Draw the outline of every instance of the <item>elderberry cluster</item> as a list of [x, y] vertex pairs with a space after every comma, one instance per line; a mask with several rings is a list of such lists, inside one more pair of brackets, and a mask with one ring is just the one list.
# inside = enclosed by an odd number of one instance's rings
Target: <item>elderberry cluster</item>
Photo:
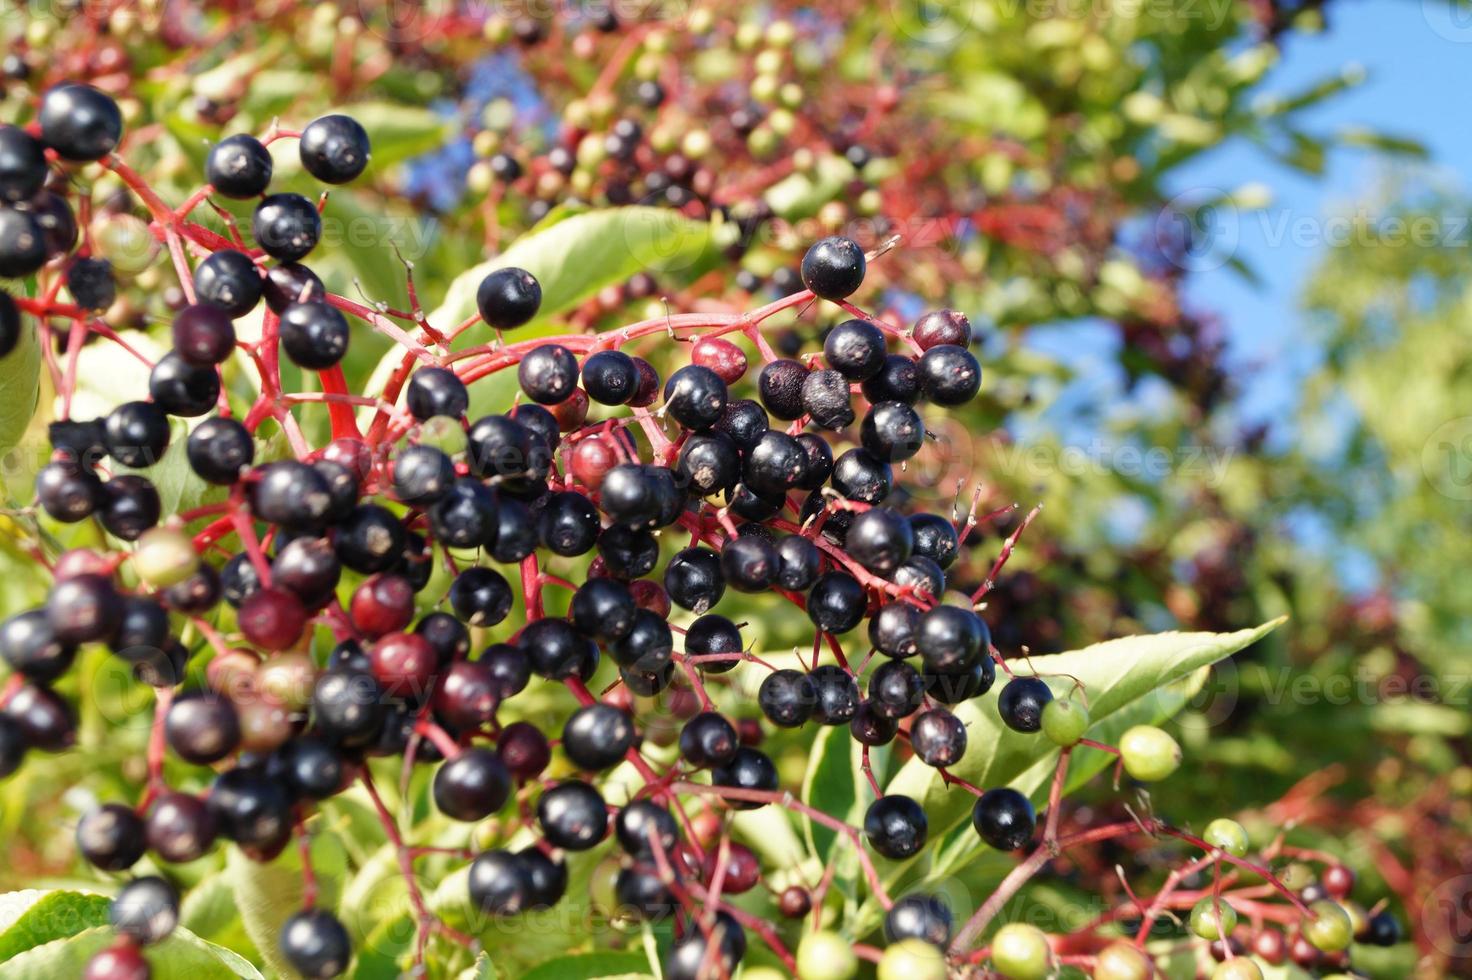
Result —
[[[213, 146], [205, 168], [212, 194], [255, 203], [249, 245], [215, 244], [191, 271], [194, 299], [171, 319], [172, 349], [152, 366], [147, 395], [95, 419], [65, 418], [50, 425], [52, 456], [35, 479], [38, 506], [63, 525], [95, 519], [117, 545], [115, 554], [76, 549], [59, 555], [47, 601], [0, 623], [0, 655], [14, 674], [0, 705], [0, 775], [75, 742], [77, 709], [55, 689], [85, 645], [101, 645], [158, 694], [145, 798], [96, 806], [77, 826], [77, 850], [100, 872], [126, 873], [148, 854], [166, 864], [194, 861], [225, 841], [263, 863], [281, 855], [320, 803], [359, 783], [380, 807], [369, 762], [389, 756], [432, 767], [431, 800], [445, 818], [477, 823], [500, 813], [535, 833], [535, 843], [468, 854], [467, 895], [476, 913], [503, 918], [557, 905], [569, 888], [567, 855], [618, 842], [611, 902], [637, 920], [679, 919], [662, 973], [673, 980], [731, 976], [758, 921], [718, 901], [759, 885], [761, 859], [743, 844], [705, 840], [680, 807], [680, 793], [708, 790], [732, 810], [756, 809], [783, 799], [758, 719], [729, 717], [708, 694], [752, 673], [759, 715], [774, 729], [845, 725], [863, 751], [897, 741], [942, 774], [966, 755], [968, 731], [953, 709], [993, 688], [999, 657], [972, 599], [947, 580], [964, 541], [953, 521], [905, 505], [893, 471], [922, 450], [928, 433], [917, 406], [960, 407], [976, 396], [983, 380], [965, 315], [936, 310], [901, 332], [846, 302], [864, 282], [868, 258], [852, 239], [831, 236], [809, 247], [785, 305], [827, 301], [853, 315], [827, 331], [820, 356], [780, 357], [768, 350], [755, 321], [736, 320], [689, 338], [689, 361], [667, 375], [624, 349], [633, 331], [516, 341], [543, 309], [539, 280], [519, 267], [489, 271], [474, 297], [487, 344], [471, 358], [418, 347], [384, 397], [368, 435], [336, 416], [331, 443], [258, 460], [262, 423], [290, 416], [269, 391], [241, 418], [222, 393], [221, 371], [244, 351], [268, 381], [280, 355], [321, 380], [324, 395], [338, 396], [356, 306], [330, 294], [307, 263], [323, 233], [318, 205], [296, 193], [271, 193], [272, 156], [261, 140], [238, 134]], [[83, 323], [117, 288], [105, 262], [78, 253], [70, 204], [48, 186], [57, 161], [102, 161], [122, 140], [122, 114], [106, 94], [69, 84], [45, 94], [34, 130], [0, 127], [0, 276], [25, 276], [57, 261]], [[124, 883], [110, 907], [120, 940], [90, 961], [88, 980], [142, 980], [152, 974], [144, 949], [171, 935], [181, 899], [170, 877], [149, 874]], [[935, 894], [916, 892], [895, 900], [884, 919], [880, 976], [945, 976], [953, 935], [950, 908]], [[813, 663], [777, 668], [751, 652], [742, 624], [720, 610], [728, 590], [795, 603], [815, 629]], [[1090, 727], [1086, 705], [1033, 676], [1009, 676], [996, 701], [1004, 725], [1072, 748]], [[347, 928], [310, 899], [280, 930], [280, 954], [305, 978], [342, 975], [355, 955]], [[370, 163], [369, 136], [351, 117], [328, 114], [298, 134], [302, 168], [326, 185], [354, 181]], [[892, 793], [872, 802], [854, 839], [888, 862], [919, 855], [930, 834], [920, 802]], [[1038, 819], [1030, 799], [1010, 787], [973, 788], [973, 831], [993, 849], [1016, 852], [1033, 844]], [[223, 505], [168, 515], [149, 475], [177, 435], [171, 419], [190, 419], [183, 453], [192, 474], [224, 495]], [[696, 696], [674, 736], [679, 758], [657, 772], [643, 751], [651, 723], [638, 706], [676, 689]], [[1119, 764], [1142, 782], [1170, 775], [1181, 750], [1163, 730], [1143, 725], [1123, 733]], [[992, 965], [1013, 980], [1045, 975], [1051, 956], [1041, 932], [1005, 926], [991, 942]], [[472, 417], [471, 387], [486, 365], [515, 372], [520, 396], [502, 412]], [[534, 686], [564, 686], [579, 704], [569, 715], [514, 719], [518, 697]], [[820, 930], [797, 948], [798, 974], [816, 976], [854, 953]], [[1343, 949], [1335, 905], [1303, 925], [1303, 940], [1319, 950]], [[1146, 956], [1130, 946], [1096, 965], [1095, 977], [1148, 977]], [[22, 305], [0, 292], [0, 349], [9, 354], [23, 337]], [[203, 793], [173, 788], [163, 779], [163, 755], [209, 773]], [[644, 782], [629, 799], [607, 800], [597, 775], [627, 764]], [[1215, 906], [1192, 917], [1197, 935], [1231, 938], [1224, 911]], [[793, 919], [812, 911], [810, 890], [794, 884], [778, 904]], [[546, 612], [545, 587], [570, 591], [565, 616]], [[235, 322], [261, 314], [262, 340], [241, 341]], [[549, 574], [548, 564], [576, 558], [577, 582]], [[552, 778], [554, 746], [580, 775]], [[437, 566], [450, 571], [444, 594], [430, 594]], [[740, 337], [764, 354], [754, 373]], [[335, 645], [316, 657], [314, 638], [330, 632]], [[500, 627], [507, 639], [485, 645], [480, 631]]]

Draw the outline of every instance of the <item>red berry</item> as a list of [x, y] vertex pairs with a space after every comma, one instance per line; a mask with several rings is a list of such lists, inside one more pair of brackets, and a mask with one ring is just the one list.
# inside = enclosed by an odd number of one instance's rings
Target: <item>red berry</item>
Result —
[[779, 901], [779, 907], [783, 916], [796, 919], [806, 916], [811, 909], [811, 897], [807, 889], [800, 886], [791, 886], [782, 892]]
[[620, 463], [620, 459], [611, 442], [600, 436], [593, 436], [579, 441], [572, 449], [570, 467], [573, 476], [588, 489], [595, 490], [600, 488], [607, 473]]
[[130, 942], [105, 949], [94, 955], [88, 962], [83, 975], [83, 980], [149, 980], [152, 974], [149, 964], [139, 949]]
[[744, 375], [748, 366], [746, 355], [739, 347], [729, 341], [719, 337], [705, 337], [696, 342], [692, 351], [692, 363], [711, 369], [728, 384], [734, 383]]
[[1326, 893], [1335, 900], [1342, 900], [1347, 899], [1354, 889], [1356, 874], [1347, 866], [1336, 864], [1326, 868], [1321, 877], [1321, 883]]
[[570, 394], [560, 402], [549, 406], [561, 432], [571, 432], [580, 428], [586, 420], [589, 407], [589, 398], [581, 388], [574, 388]]
[[371, 640], [406, 628], [411, 621], [414, 610], [414, 590], [407, 580], [397, 575], [380, 573], [369, 577], [354, 592], [350, 605], [350, 616], [355, 626]]
[[438, 658], [432, 646], [424, 636], [416, 633], [395, 632], [384, 636], [375, 644], [370, 656], [372, 674], [389, 695], [401, 696], [421, 694], [427, 690], [437, 665]]
[[630, 583], [630, 591], [638, 608], [650, 611], [663, 618], [669, 616], [671, 609], [671, 605], [669, 596], [665, 589], [657, 583], [646, 579], [640, 579]]
[[301, 638], [307, 622], [307, 614], [300, 600], [290, 593], [273, 587], [263, 587], [250, 595], [242, 603], [238, 612], [238, 620], [241, 631], [252, 644], [269, 651], [285, 650], [292, 646]]
[[[728, 894], [739, 894], [748, 891], [759, 882], [761, 871], [760, 861], [750, 848], [742, 844], [733, 842], [728, 845], [729, 849], [725, 864], [722, 892]], [[707, 851], [704, 881], [713, 883], [719, 861], [719, 847]]]

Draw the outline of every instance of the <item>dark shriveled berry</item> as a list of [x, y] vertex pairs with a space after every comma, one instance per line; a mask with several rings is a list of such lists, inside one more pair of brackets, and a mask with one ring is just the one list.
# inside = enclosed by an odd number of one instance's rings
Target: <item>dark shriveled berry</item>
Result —
[[794, 421], [806, 413], [803, 401], [803, 387], [810, 370], [796, 360], [779, 359], [765, 365], [758, 376], [758, 389], [762, 405], [772, 416], [785, 421]]

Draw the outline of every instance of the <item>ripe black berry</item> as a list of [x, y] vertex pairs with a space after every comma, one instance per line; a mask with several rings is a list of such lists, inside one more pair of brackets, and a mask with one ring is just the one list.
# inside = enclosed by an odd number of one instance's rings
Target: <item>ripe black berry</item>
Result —
[[921, 395], [918, 365], [913, 358], [898, 354], [887, 355], [880, 369], [862, 384], [862, 391], [866, 399], [875, 404], [882, 402], [896, 402], [908, 405], [917, 401]]
[[809, 675], [816, 694], [814, 716], [821, 725], [846, 725], [855, 717], [860, 701], [860, 695], [856, 679], [847, 671], [835, 664], [825, 664], [814, 669]]
[[780, 566], [780, 559], [774, 544], [762, 538], [753, 536], [740, 536], [726, 543], [721, 552], [721, 568], [724, 579], [732, 588], [742, 592], [755, 593], [766, 591], [776, 582]]
[[173, 351], [159, 359], [150, 373], [149, 389], [154, 405], [171, 415], [182, 417], [196, 417], [204, 414], [214, 408], [220, 392], [220, 377], [215, 367], [192, 364]]
[[650, 922], [662, 921], [672, 915], [679, 904], [672, 891], [659, 876], [653, 863], [649, 861], [641, 865], [620, 869], [615, 879], [615, 896], [620, 910]]
[[656, 841], [667, 859], [671, 857], [679, 837], [677, 824], [667, 808], [645, 798], [630, 802], [620, 810], [615, 820], [615, 835], [621, 847], [632, 857], [648, 861], [654, 860]]
[[[197, 264], [193, 276], [196, 294], [201, 304], [208, 304], [224, 311], [229, 318], [234, 319], [245, 315], [257, 306], [266, 287], [260, 271], [245, 253], [225, 248], [212, 254]], [[178, 349], [183, 347], [179, 340], [176, 320], [175, 344]], [[193, 354], [181, 348], [181, 353], [193, 360]], [[297, 301], [294, 295], [290, 301]]]
[[114, 803], [100, 806], [87, 813], [78, 824], [76, 835], [78, 850], [89, 863], [102, 871], [122, 871], [132, 866], [143, 854], [146, 848], [144, 823], [130, 807]]
[[247, 199], [263, 194], [269, 185], [273, 170], [273, 160], [265, 146], [255, 138], [245, 134], [237, 134], [226, 138], [212, 147], [206, 161], [205, 172], [207, 181], [223, 196], [235, 199]]
[[922, 513], [909, 516], [914, 538], [914, 554], [931, 559], [943, 570], [955, 562], [960, 547], [959, 537], [954, 524], [939, 515]]
[[624, 638], [633, 629], [637, 608], [627, 586], [611, 579], [592, 579], [579, 588], [572, 598], [569, 615], [574, 626], [586, 636], [606, 642]]
[[632, 358], [620, 351], [604, 350], [590, 355], [585, 361], [582, 368], [582, 379], [584, 388], [593, 401], [606, 405], [622, 405], [631, 400], [637, 392], [639, 381], [639, 372]]
[[393, 477], [393, 490], [396, 497], [405, 503], [423, 507], [434, 503], [445, 496], [456, 479], [452, 461], [440, 449], [422, 444], [408, 447], [402, 451], [394, 462]]
[[1030, 842], [1034, 833], [1036, 817], [1032, 804], [1024, 795], [1008, 787], [989, 789], [977, 799], [973, 809], [972, 821], [977, 834], [991, 847], [1005, 851], [1017, 850]]
[[43, 507], [52, 518], [65, 523], [74, 523], [90, 517], [101, 502], [103, 492], [101, 482], [90, 469], [83, 469], [71, 457], [50, 462], [38, 472], [35, 487], [38, 498]]
[[766, 364], [758, 376], [758, 389], [762, 405], [773, 416], [782, 420], [791, 421], [800, 418], [806, 411], [803, 402], [803, 387], [810, 370], [796, 360], [780, 359]]
[[824, 340], [824, 353], [827, 363], [850, 381], [865, 381], [879, 372], [884, 365], [886, 357], [886, 341], [883, 333], [877, 326], [865, 320], [851, 319], [835, 325]]
[[672, 374], [666, 382], [663, 394], [666, 411], [684, 427], [694, 430], [709, 429], [719, 421], [726, 406], [729, 395], [726, 383], [712, 369], [692, 364], [681, 368]]
[[941, 605], [930, 609], [921, 616], [916, 628], [915, 642], [927, 668], [931, 670], [955, 672], [970, 668], [983, 656], [987, 655], [989, 636], [985, 623], [973, 611], [955, 606]]
[[164, 410], [156, 405], [144, 402], [134, 401], [121, 404], [107, 416], [104, 425], [104, 436], [109, 455], [123, 465], [136, 468], [146, 468], [161, 460], [170, 440], [170, 426]]
[[292, 915], [282, 926], [279, 938], [281, 952], [300, 975], [309, 980], [322, 980], [340, 975], [345, 972], [352, 957], [352, 947], [347, 931], [339, 920], [329, 912], [320, 908], [310, 908]]
[[292, 822], [292, 799], [285, 783], [271, 777], [262, 769], [241, 766], [218, 775], [206, 800], [216, 819], [218, 831], [221, 836], [242, 846], [269, 852], [283, 845], [290, 837]]
[[45, 185], [47, 170], [43, 145], [23, 129], [13, 125], [0, 125], [0, 203], [13, 204], [33, 198]]
[[878, 459], [862, 449], [851, 449], [842, 454], [835, 462], [831, 481], [834, 488], [845, 498], [871, 504], [879, 504], [888, 496], [893, 486], [892, 470], [888, 463]]
[[453, 371], [445, 368], [431, 366], [419, 368], [410, 378], [406, 394], [406, 404], [411, 414], [420, 422], [435, 416], [458, 418], [464, 415], [469, 405], [469, 396], [465, 385]]
[[442, 765], [436, 772], [433, 783], [433, 795], [437, 808], [452, 819], [469, 822], [480, 820], [499, 810], [509, 797], [511, 789], [511, 776], [501, 758], [494, 750], [478, 747], [465, 749]]
[[76, 258], [66, 273], [66, 285], [77, 305], [85, 309], [96, 311], [106, 310], [116, 300], [116, 283], [111, 263], [104, 259], [94, 258]]
[[934, 708], [917, 716], [912, 722], [910, 734], [911, 744], [917, 757], [928, 765], [936, 767], [949, 767], [958, 762], [965, 753], [967, 743], [966, 728], [955, 715], [943, 708]]
[[857, 626], [862, 620], [867, 608], [867, 597], [862, 586], [853, 576], [841, 571], [829, 571], [818, 578], [807, 595], [807, 611], [810, 619], [822, 631], [835, 634], [845, 633]]
[[850, 555], [866, 569], [880, 575], [889, 575], [909, 558], [913, 545], [912, 528], [904, 516], [888, 508], [874, 507], [855, 516], [846, 535], [845, 542]]
[[680, 733], [679, 744], [681, 756], [692, 765], [702, 768], [716, 767], [728, 765], [733, 759], [739, 746], [739, 740], [735, 729], [725, 717], [713, 711], [704, 711], [693, 716], [685, 724]]
[[[70, 252], [77, 242], [79, 233], [76, 218], [67, 200], [57, 193], [43, 191], [34, 198], [15, 207], [15, 212], [34, 219], [34, 228], [39, 229], [42, 243], [40, 261], [57, 257]], [[7, 251], [7, 255], [23, 253], [32, 243], [14, 240], [7, 234], [0, 241], [15, 252]], [[8, 212], [0, 209], [0, 222], [5, 222]]]
[[872, 848], [882, 855], [893, 860], [902, 860], [917, 854], [925, 844], [928, 833], [928, 822], [925, 812], [915, 800], [903, 795], [891, 794], [876, 799], [866, 811], [863, 827], [866, 839]]
[[1037, 677], [1014, 677], [1001, 691], [998, 700], [998, 709], [1003, 722], [1015, 731], [1026, 733], [1038, 732], [1041, 728], [1043, 710], [1053, 696], [1046, 683]]
[[[252, 233], [256, 244], [272, 257], [287, 262], [295, 262], [310, 253], [320, 239], [322, 232], [322, 219], [315, 205], [305, 197], [294, 193], [278, 193], [266, 197], [255, 209], [252, 220]], [[299, 297], [292, 295], [287, 302], [297, 302]]]
[[536, 315], [542, 300], [542, 291], [538, 280], [524, 269], [509, 267], [492, 271], [482, 281], [477, 290], [477, 306], [483, 321], [497, 330], [511, 329], [527, 323]]
[[599, 536], [600, 526], [597, 510], [588, 498], [574, 491], [564, 491], [550, 495], [542, 505], [538, 517], [538, 532], [545, 546], [556, 554], [566, 557], [584, 554], [594, 546]]
[[[663, 972], [666, 980], [709, 980], [709, 978], [733, 976], [746, 950], [746, 937], [743, 929], [734, 917], [722, 910], [717, 912], [708, 932], [700, 923], [692, 923], [687, 928], [687, 932], [672, 945], [663, 965]], [[651, 81], [640, 85], [658, 85]]]
[[266, 270], [266, 276], [263, 282], [262, 291], [269, 309], [280, 315], [290, 304], [321, 300], [325, 298], [325, 288], [319, 277], [309, 268], [295, 262], [284, 262]]
[[709, 496], [732, 488], [742, 474], [741, 456], [736, 443], [724, 433], [717, 430], [694, 434], [681, 447], [674, 470], [681, 487], [698, 496]]
[[0, 714], [0, 778], [8, 776], [15, 772], [23, 761], [28, 747], [25, 732], [15, 720], [7, 715]]
[[309, 799], [326, 799], [336, 794], [343, 786], [345, 767], [341, 754], [326, 739], [310, 736], [301, 736], [293, 738], [279, 749], [270, 764], [270, 771], [284, 779], [295, 795]]
[[528, 866], [515, 855], [504, 851], [488, 851], [477, 856], [470, 866], [468, 884], [470, 896], [475, 905], [486, 913], [494, 915], [516, 915], [529, 905], [532, 893], [532, 882]]
[[22, 334], [22, 325], [17, 305], [8, 293], [0, 289], [0, 359], [8, 355], [18, 346]]
[[109, 922], [115, 930], [143, 946], [161, 941], [173, 931], [178, 922], [179, 912], [179, 896], [173, 886], [160, 877], [143, 877], [135, 879], [124, 886], [112, 900], [109, 910]]
[[89, 642], [107, 642], [114, 636], [122, 622], [125, 607], [112, 582], [98, 574], [80, 574], [64, 580], [53, 587], [47, 599], [46, 610], [50, 626], [57, 641], [75, 646]]
[[850, 723], [850, 733], [860, 744], [873, 747], [887, 744], [893, 740], [898, 731], [898, 721], [881, 713], [870, 699], [860, 703]]
[[[755, 748], [743, 746], [738, 749], [730, 764], [712, 769], [712, 780], [715, 785], [744, 790], [771, 792], [778, 788], [778, 774], [775, 766], [769, 757]], [[739, 801], [734, 799], [729, 801], [734, 809], [756, 809], [766, 804], [758, 801]]]
[[949, 945], [953, 923], [952, 911], [946, 901], [939, 896], [923, 893], [912, 893], [897, 900], [886, 915], [884, 925], [884, 932], [887, 942], [893, 944], [912, 938], [917, 938], [943, 949]]
[[769, 428], [769, 420], [766, 410], [757, 402], [751, 399], [730, 399], [713, 429], [727, 436], [744, 452], [752, 449], [761, 437]]
[[[711, 613], [698, 617], [687, 629], [684, 640], [686, 655], [696, 658], [696, 665], [706, 674], [716, 674], [728, 672], [739, 663], [739, 659], [728, 655], [742, 653], [743, 645], [739, 629], [730, 619], [718, 614]], [[700, 657], [726, 655], [721, 659], [701, 660]]]
[[537, 523], [530, 510], [523, 502], [504, 495], [498, 501], [497, 526], [491, 550], [491, 556], [495, 561], [508, 564], [516, 564], [532, 553], [539, 544]]
[[803, 284], [820, 298], [831, 300], [843, 299], [854, 292], [863, 281], [866, 270], [866, 259], [860, 246], [854, 240], [839, 236], [833, 236], [820, 240], [809, 247], [802, 261], [800, 273]]
[[175, 353], [190, 364], [201, 366], [211, 366], [225, 361], [235, 349], [236, 335], [228, 310], [207, 301], [185, 307], [177, 314], [172, 325], [172, 336]]
[[250, 485], [247, 499], [253, 513], [260, 519], [291, 531], [315, 530], [325, 517], [332, 502], [330, 491], [323, 476], [307, 464], [289, 459], [264, 464], [253, 471], [254, 480]]
[[532, 670], [540, 676], [553, 680], [561, 680], [574, 676], [587, 677], [596, 667], [600, 657], [596, 643], [580, 635], [567, 621], [548, 618], [529, 623], [522, 631], [517, 643], [528, 655]]
[[571, 780], [562, 782], [543, 792], [537, 807], [538, 822], [548, 842], [565, 850], [578, 851], [590, 849], [605, 838], [608, 832], [608, 816], [606, 804], [596, 789], [584, 782]]
[[894, 658], [912, 657], [917, 651], [915, 632], [922, 613], [919, 608], [907, 602], [895, 601], [881, 606], [870, 619], [868, 630], [870, 642], [879, 652]]
[[155, 800], [147, 815], [145, 829], [147, 845], [165, 861], [180, 863], [194, 860], [204, 855], [213, 844], [216, 836], [216, 823], [214, 815], [205, 802], [196, 796], [177, 792], [166, 792]]
[[365, 745], [377, 737], [383, 721], [383, 694], [376, 680], [365, 671], [334, 667], [322, 672], [314, 686], [311, 704], [316, 729], [331, 741], [349, 747]]
[[575, 357], [566, 347], [553, 344], [545, 344], [533, 349], [523, 357], [518, 367], [518, 381], [523, 392], [536, 402], [547, 405], [563, 402], [572, 394], [579, 378], [579, 368]]
[[789, 535], [778, 541], [776, 547], [779, 565], [776, 585], [782, 589], [795, 592], [806, 591], [815, 583], [821, 570], [821, 553], [812, 541], [800, 535]]
[[764, 715], [775, 725], [786, 728], [800, 727], [812, 716], [817, 699], [817, 692], [810, 675], [791, 669], [781, 669], [766, 675], [758, 690], [758, 704]]
[[70, 667], [75, 655], [75, 647], [58, 639], [44, 610], [37, 609], [20, 613], [0, 624], [0, 657], [13, 671], [39, 683], [48, 683], [59, 677]]
[[157, 525], [161, 515], [161, 501], [158, 491], [147, 478], [133, 474], [118, 474], [104, 484], [101, 502], [96, 515], [106, 531], [123, 540], [135, 541], [147, 530]]
[[715, 552], [705, 548], [691, 547], [678, 552], [667, 564], [664, 576], [664, 585], [672, 602], [698, 614], [704, 613], [720, 601], [725, 589], [725, 583], [721, 570], [720, 558]]
[[982, 369], [974, 355], [962, 347], [943, 343], [926, 351], [919, 360], [918, 367], [922, 391], [927, 399], [936, 405], [957, 406], [970, 401], [979, 391], [982, 378]]
[[513, 855], [521, 863], [529, 884], [527, 903], [528, 908], [549, 908], [556, 904], [566, 892], [568, 881], [568, 871], [566, 863], [561, 860], [555, 860], [533, 845]]
[[663, 671], [671, 662], [673, 657], [673, 635], [665, 618], [647, 609], [638, 609], [632, 618], [630, 628], [626, 635], [613, 642], [609, 648], [610, 654], [620, 666], [634, 671], [648, 673]]
[[804, 411], [815, 425], [825, 429], [838, 430], [850, 425], [854, 420], [855, 416], [850, 399], [849, 383], [837, 370], [823, 369], [809, 372], [804, 379], [800, 394]]
[[93, 161], [102, 159], [114, 150], [122, 137], [123, 121], [118, 105], [112, 98], [92, 87], [80, 84], [64, 84], [46, 91], [37, 115], [42, 141], [64, 159], [75, 161]]
[[874, 458], [888, 462], [900, 462], [913, 457], [922, 448], [926, 432], [923, 420], [915, 410], [908, 405], [897, 401], [883, 401], [871, 406], [861, 423], [860, 438], [863, 448]]
[[281, 345], [294, 364], [313, 370], [324, 370], [339, 363], [348, 350], [350, 329], [345, 317], [335, 308], [322, 301], [310, 301], [288, 305], [280, 317], [279, 332]]
[[452, 482], [446, 494], [436, 501], [429, 510], [430, 524], [435, 540], [447, 547], [456, 548], [488, 547], [494, 542], [499, 526], [497, 517], [498, 499], [494, 491], [473, 477], [459, 477]]
[[238, 480], [242, 471], [250, 467], [254, 458], [254, 441], [248, 430], [237, 420], [232, 418], [217, 417], [203, 420], [189, 435], [186, 444], [186, 453], [192, 470], [207, 482], [219, 485], [230, 485]]
[[584, 770], [599, 771], [609, 768], [621, 761], [634, 743], [636, 735], [632, 720], [626, 712], [609, 705], [596, 703], [580, 708], [572, 714], [563, 730], [562, 742], [564, 751], [573, 763]]
[[869, 701], [875, 712], [882, 716], [894, 719], [906, 717], [917, 711], [925, 692], [925, 682], [917, 670], [903, 660], [890, 660], [880, 665], [870, 677], [868, 689]]
[[347, 183], [361, 174], [368, 164], [370, 153], [370, 145], [367, 133], [357, 121], [346, 115], [334, 114], [318, 118], [307, 125], [301, 133], [299, 145], [299, 154], [303, 167], [315, 178], [329, 184]]
[[181, 759], [199, 765], [207, 765], [225, 758], [239, 746], [241, 733], [238, 716], [231, 702], [211, 693], [202, 693], [178, 699], [170, 708], [165, 718], [165, 736], [170, 747]]
[[32, 215], [16, 210], [5, 208], [0, 210], [0, 278], [22, 278], [38, 270], [47, 260], [47, 250], [41, 226]]
[[742, 478], [748, 488], [758, 494], [769, 495], [783, 494], [795, 487], [802, 481], [807, 471], [808, 457], [803, 445], [794, 437], [778, 430], [766, 430], [748, 451], [741, 473]]

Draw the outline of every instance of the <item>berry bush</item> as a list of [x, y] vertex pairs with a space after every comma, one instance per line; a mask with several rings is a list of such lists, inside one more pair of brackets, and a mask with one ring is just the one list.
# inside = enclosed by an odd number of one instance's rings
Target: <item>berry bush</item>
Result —
[[[1056, 315], [1112, 316], [1140, 356], [1130, 363], [1205, 406], [1221, 393], [1209, 337], [1177, 320], [1178, 268], [1118, 248], [1146, 148], [1163, 146], [1139, 98], [1128, 131], [1086, 126], [1060, 150], [994, 80], [975, 101], [1019, 116], [990, 137], [905, 102], [975, 53], [966, 37], [865, 46], [872, 12], [844, 2], [738, 20], [719, 9], [505, 15], [459, 6], [283, 4], [80, 5], [54, 20], [28, 15], [7, 59], [0, 146], [0, 441], [8, 445], [0, 752], [7, 834], [33, 841], [5, 879], [48, 878], [0, 914], [0, 975], [22, 977], [760, 977], [1251, 978], [1341, 973], [1401, 941], [1400, 910], [1331, 851], [1231, 819], [1172, 818], [1171, 788], [1192, 757], [1163, 725], [1196, 703], [1213, 666], [1269, 637], [1282, 618], [1222, 615], [1193, 631], [1104, 628], [1085, 645], [1067, 614], [1031, 617], [1064, 590], [1008, 564], [1049, 528], [1035, 487], [1009, 486], [943, 437], [959, 428], [980, 442], [1023, 397], [991, 380], [1020, 378], [1028, 361], [1006, 338], [1017, 322]], [[1048, 70], [1073, 78], [1086, 119], [1149, 78], [1096, 33], [1050, 46]], [[1214, 67], [1227, 102], [1245, 98], [1255, 69]], [[1275, 38], [1287, 25], [1274, 9], [1237, 29]], [[1021, 297], [1001, 284], [1031, 277], [1050, 288]]]

